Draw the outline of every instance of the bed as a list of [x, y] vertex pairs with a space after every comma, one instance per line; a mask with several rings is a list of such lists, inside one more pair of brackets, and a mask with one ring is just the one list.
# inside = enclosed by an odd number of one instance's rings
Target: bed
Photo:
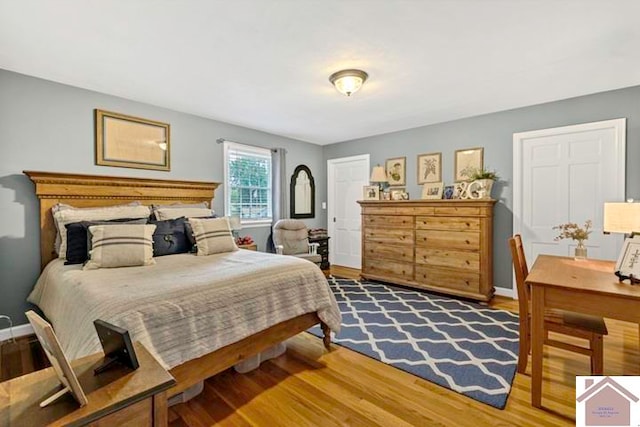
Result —
[[[125, 320], [134, 338], [142, 341], [176, 379], [177, 383], [167, 394], [172, 396], [266, 349], [319, 323], [324, 333], [323, 345], [329, 350], [331, 326], [339, 329], [340, 316], [335, 301], [320, 270], [311, 263], [286, 257], [243, 250], [203, 257], [187, 254], [159, 257], [154, 266], [81, 271], [79, 266], [64, 266], [53, 250], [56, 232], [50, 208], [57, 203], [65, 203], [78, 207], [110, 206], [135, 201], [152, 204], [211, 202], [218, 183], [116, 177], [24, 171], [35, 184], [40, 207], [41, 262], [43, 273], [31, 298], [50, 318], [69, 357], [74, 358], [100, 349], [92, 329], [92, 319]], [[214, 334], [212, 325], [221, 325]], [[247, 321], [240, 323], [241, 313]], [[319, 284], [320, 276], [325, 289]]]

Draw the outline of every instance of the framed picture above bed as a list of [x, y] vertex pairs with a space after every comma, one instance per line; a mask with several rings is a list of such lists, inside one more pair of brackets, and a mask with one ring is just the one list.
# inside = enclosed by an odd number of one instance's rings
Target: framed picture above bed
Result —
[[135, 117], [117, 113], [95, 109], [95, 137], [96, 161], [97, 165], [170, 171], [170, 125], [166, 123]]

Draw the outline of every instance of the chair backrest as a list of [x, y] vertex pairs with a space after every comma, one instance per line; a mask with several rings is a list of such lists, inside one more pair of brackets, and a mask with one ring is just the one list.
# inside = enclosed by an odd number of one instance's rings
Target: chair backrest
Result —
[[281, 245], [283, 248], [283, 254], [288, 255], [305, 254], [309, 252], [308, 237], [308, 231], [305, 223], [299, 220], [291, 219], [278, 220], [273, 228], [273, 241], [276, 246]]
[[521, 236], [518, 233], [508, 240], [509, 242], [516, 281], [519, 303], [520, 315], [521, 319], [527, 319], [529, 312], [529, 302], [530, 296], [528, 287], [525, 282], [528, 273], [528, 269], [523, 247]]

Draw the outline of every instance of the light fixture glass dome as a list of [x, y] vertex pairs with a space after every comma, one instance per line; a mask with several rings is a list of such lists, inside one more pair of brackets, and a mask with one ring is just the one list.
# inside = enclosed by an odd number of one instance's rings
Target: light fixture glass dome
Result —
[[367, 73], [361, 70], [352, 69], [338, 71], [329, 77], [330, 82], [335, 86], [337, 90], [347, 96], [349, 96], [359, 90], [368, 77]]

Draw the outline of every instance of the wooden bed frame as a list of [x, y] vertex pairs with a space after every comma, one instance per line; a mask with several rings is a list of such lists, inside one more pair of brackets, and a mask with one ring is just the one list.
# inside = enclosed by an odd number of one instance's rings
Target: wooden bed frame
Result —
[[[40, 203], [40, 247], [42, 268], [58, 255], [53, 252], [56, 232], [51, 209], [56, 203], [65, 203], [77, 207], [97, 207], [123, 204], [138, 200], [145, 204], [158, 204], [211, 202], [219, 183], [209, 182], [168, 180], [72, 174], [49, 172], [23, 171], [35, 183], [35, 191]], [[278, 324], [213, 352], [170, 369], [178, 384], [168, 390], [168, 396], [173, 396], [198, 383], [236, 364], [241, 361], [320, 323], [324, 334], [323, 342], [328, 351], [330, 347], [330, 328], [320, 320], [316, 313], [308, 313]]]

